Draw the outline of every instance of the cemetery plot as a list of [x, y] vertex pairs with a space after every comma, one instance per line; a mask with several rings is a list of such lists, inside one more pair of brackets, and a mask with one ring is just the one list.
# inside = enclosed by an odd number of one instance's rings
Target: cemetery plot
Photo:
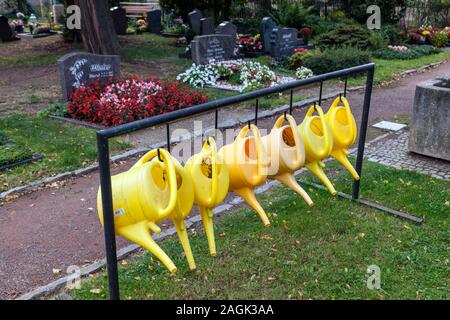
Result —
[[20, 145], [16, 145], [13, 141], [9, 140], [6, 136], [0, 132], [0, 172], [11, 169], [18, 166], [42, 159], [42, 156], [33, 154], [33, 152], [24, 146]]

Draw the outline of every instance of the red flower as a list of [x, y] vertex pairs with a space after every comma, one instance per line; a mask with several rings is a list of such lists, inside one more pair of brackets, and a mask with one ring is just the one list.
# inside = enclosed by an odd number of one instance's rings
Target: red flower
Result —
[[96, 80], [92, 85], [78, 89], [72, 93], [68, 106], [68, 112], [71, 117], [81, 120], [101, 124], [107, 126], [114, 126], [130, 122], [196, 105], [206, 102], [209, 98], [201, 93], [193, 91], [181, 84], [168, 82], [163, 83], [157, 79], [150, 78], [143, 80], [135, 76], [134, 76], [115, 82], [111, 79], [103, 84]]

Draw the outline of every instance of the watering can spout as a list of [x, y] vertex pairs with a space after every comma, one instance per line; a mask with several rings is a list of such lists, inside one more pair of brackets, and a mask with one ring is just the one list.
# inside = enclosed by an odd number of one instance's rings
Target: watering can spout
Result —
[[204, 227], [208, 242], [208, 244], [211, 256], [216, 256], [217, 254], [215, 240], [214, 232], [213, 219], [213, 213], [212, 209], [201, 207], [199, 209], [200, 211]]
[[127, 239], [141, 246], [146, 249], [159, 259], [166, 267], [171, 273], [175, 273], [177, 269], [173, 262], [159, 246], [152, 238], [150, 234], [148, 223], [145, 220], [136, 224], [123, 227], [118, 229], [118, 234]]
[[319, 178], [333, 196], [337, 194], [337, 192], [334, 187], [330, 180], [328, 178], [323, 170], [323, 163], [321, 162], [316, 161], [314, 162], [310, 162], [306, 164], [306, 167], [315, 175]]
[[334, 158], [344, 166], [351, 174], [355, 180], [360, 180], [360, 177], [351, 163], [347, 157], [348, 153], [345, 149], [340, 149], [342, 150], [337, 150], [333, 151], [331, 155]]
[[184, 251], [186, 256], [186, 259], [188, 263], [190, 270], [195, 270], [196, 266], [195, 262], [191, 248], [188, 236], [188, 233], [185, 225], [184, 220], [180, 219], [181, 220], [175, 220], [173, 221], [178, 235]]
[[303, 197], [307, 204], [311, 207], [315, 204], [307, 193], [297, 182], [295, 178], [292, 174], [286, 173], [276, 177], [274, 178], [284, 184], [297, 193], [301, 196]]
[[234, 192], [238, 194], [241, 197], [257, 212], [265, 227], [269, 227], [271, 224], [264, 210], [259, 203], [252, 189], [248, 188], [241, 188], [243, 189], [234, 190]]

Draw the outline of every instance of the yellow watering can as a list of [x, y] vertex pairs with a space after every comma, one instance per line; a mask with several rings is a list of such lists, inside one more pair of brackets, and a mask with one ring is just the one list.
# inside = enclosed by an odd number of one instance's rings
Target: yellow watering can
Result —
[[[258, 186], [264, 183], [267, 178], [266, 172], [269, 165], [270, 167], [270, 161], [262, 144], [260, 132], [257, 127], [253, 125], [249, 125], [242, 129], [233, 143], [225, 146], [220, 149], [219, 154], [225, 162], [228, 169], [230, 181], [230, 190], [236, 193], [240, 196], [251, 206], [256, 210], [265, 226], [270, 226], [270, 222], [264, 210], [257, 200], [253, 190]], [[247, 137], [249, 131], [253, 132], [253, 136]]]
[[[333, 149], [333, 138], [330, 129], [327, 124], [325, 118], [322, 108], [319, 106], [314, 105], [309, 109], [303, 122], [298, 128], [298, 130], [305, 146], [306, 156], [306, 167], [321, 180], [332, 194], [336, 195], [337, 193], [333, 185], [328, 178], [323, 170], [325, 166], [323, 160], [329, 157]], [[313, 116], [315, 110], [319, 116]]]
[[[309, 196], [301, 186], [297, 182], [294, 176], [295, 172], [304, 166], [305, 162], [305, 147], [297, 129], [297, 124], [294, 118], [289, 115], [284, 115], [277, 120], [270, 134], [262, 138], [262, 144], [270, 156], [271, 162], [271, 167], [269, 171], [269, 179], [275, 179], [284, 184], [303, 197], [310, 207], [314, 204]], [[289, 125], [287, 126], [283, 126], [284, 121], [288, 121]]]
[[[190, 245], [184, 219], [189, 213], [194, 203], [193, 184], [185, 169], [165, 150], [152, 150], [141, 158], [130, 170], [112, 177], [112, 189], [115, 230], [117, 234], [147, 249], [159, 259], [171, 272], [175, 272], [177, 268], [172, 261], [151, 237], [150, 230], [159, 234], [162, 230], [156, 224], [166, 219], [172, 220], [176, 228], [190, 268], [195, 270], [195, 264]], [[97, 200], [99, 218], [103, 225], [103, 212], [101, 198], [101, 189], [99, 189]]]
[[[350, 162], [347, 157], [349, 153], [348, 148], [353, 145], [357, 138], [357, 128], [355, 119], [353, 115], [347, 99], [341, 96], [340, 95], [334, 102], [325, 116], [326, 121], [331, 131], [333, 138], [333, 149], [331, 156], [341, 163], [352, 175], [357, 180], [361, 179], [358, 174]], [[343, 106], [339, 106], [340, 102], [342, 102]]]
[[228, 169], [221, 157], [217, 155], [217, 148], [214, 138], [209, 138], [205, 143], [201, 152], [195, 155], [186, 163], [185, 168], [189, 173], [194, 184], [195, 204], [198, 205], [204, 226], [208, 241], [209, 249], [212, 256], [216, 256], [216, 249], [213, 222], [213, 209], [219, 205], [226, 197], [229, 189], [229, 176]]

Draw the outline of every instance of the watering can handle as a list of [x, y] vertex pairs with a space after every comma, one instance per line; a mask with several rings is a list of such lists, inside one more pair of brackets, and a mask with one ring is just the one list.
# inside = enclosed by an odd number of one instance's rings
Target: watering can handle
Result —
[[[337, 97], [333, 103], [330, 108], [330, 110], [332, 110], [338, 107], [340, 102], [342, 103], [344, 108], [346, 111], [348, 119], [350, 119], [354, 118], [348, 101], [345, 97], [340, 96], [338, 97]], [[356, 139], [356, 130], [355, 133], [355, 138], [353, 139]]]
[[278, 129], [282, 127], [283, 123], [287, 120], [290, 126], [294, 136], [294, 139], [297, 151], [297, 159], [301, 159], [302, 155], [300, 145], [301, 147], [302, 143], [299, 133], [298, 134], [297, 124], [294, 118], [290, 115], [285, 115], [280, 117], [279, 117], [274, 126], [274, 128]]
[[212, 183], [211, 198], [210, 200], [212, 204], [216, 201], [218, 190], [218, 180], [217, 159], [217, 149], [215, 140], [211, 137], [205, 142], [205, 143], [203, 147], [204, 150], [209, 149], [210, 157], [211, 157], [212, 175]]
[[255, 126], [255, 125], [251, 124], [249, 126], [245, 126], [240, 132], [237, 137], [236, 140], [243, 140], [249, 131], [253, 131], [252, 132], [257, 143], [255, 143], [257, 151], [258, 173], [259, 176], [263, 176], [262, 160], [263, 154], [263, 149], [261, 141], [261, 137], [259, 129]]
[[324, 114], [323, 110], [320, 106], [314, 105], [307, 111], [306, 117], [312, 117], [315, 110], [319, 114], [319, 118], [320, 118], [323, 129], [323, 133], [326, 147], [328, 150], [330, 147], [330, 141], [329, 130], [327, 130], [328, 126], [326, 122], [325, 114]]
[[163, 149], [156, 149], [149, 152], [142, 157], [132, 168], [136, 168], [141, 166], [150, 161], [154, 158], [158, 156], [165, 167], [168, 175], [168, 180], [170, 195], [168, 206], [160, 211], [159, 214], [161, 216], [165, 216], [171, 213], [175, 209], [178, 193], [177, 188], [178, 188], [176, 176], [176, 169], [169, 152]]

